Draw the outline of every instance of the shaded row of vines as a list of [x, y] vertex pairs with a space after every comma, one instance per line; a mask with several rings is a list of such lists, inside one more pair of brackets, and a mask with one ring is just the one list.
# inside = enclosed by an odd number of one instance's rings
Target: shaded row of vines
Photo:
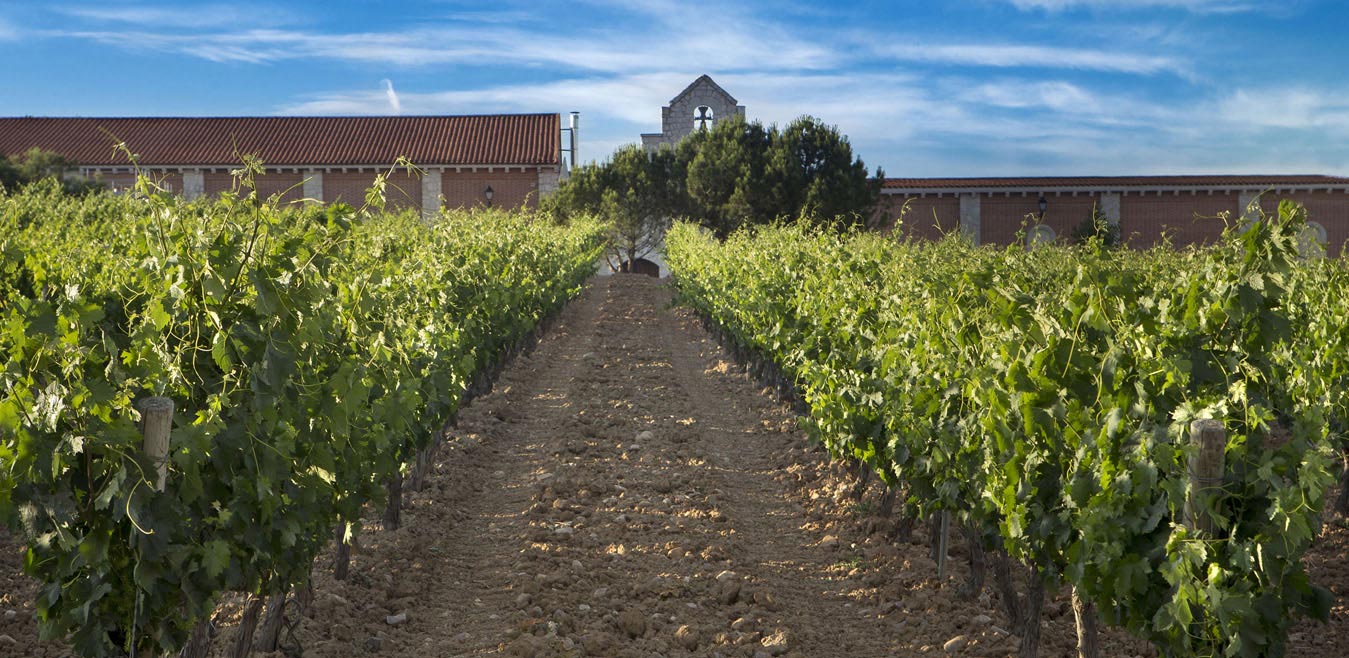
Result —
[[[1013, 623], [1020, 623], [1023, 656], [1036, 654], [1039, 609], [1046, 587], [1071, 586], [1087, 653], [1095, 620], [1126, 628], [1172, 655], [1282, 655], [1289, 626], [1297, 614], [1327, 615], [1330, 593], [1310, 583], [1300, 560], [1316, 533], [1345, 417], [1346, 265], [1340, 260], [1303, 260], [1297, 252], [1306, 212], [1286, 202], [1277, 215], [1230, 229], [1216, 246], [1186, 250], [1117, 251], [1103, 246], [975, 247], [955, 237], [931, 244], [860, 232], [836, 233], [795, 225], [740, 232], [721, 242], [691, 225], [676, 225], [667, 237], [667, 257], [682, 297], [745, 351], [769, 360], [802, 396], [812, 430], [835, 455], [859, 461], [898, 491], [909, 517], [951, 520], [981, 556], [986, 551]], [[1202, 419], [1216, 419], [1226, 440], [1221, 480], [1201, 489], [1186, 473], [1197, 453], [1190, 428]], [[1010, 586], [1015, 560], [1032, 575], [1024, 599]]]
[[[579, 289], [600, 255], [602, 228], [583, 218], [563, 227], [522, 213], [449, 211], [428, 222], [410, 213], [372, 212], [383, 204], [378, 185], [362, 211], [343, 206], [286, 209], [251, 192], [260, 164], [248, 160], [238, 174], [241, 192], [215, 200], [187, 202], [142, 179], [134, 194], [69, 197], [50, 184], [0, 196], [0, 515], [28, 544], [24, 569], [42, 582], [36, 605], [43, 638], [66, 638], [80, 656], [157, 655], [181, 649], [194, 632], [199, 637], [223, 592], [249, 593], [248, 615], [256, 620], [266, 598], [278, 612], [287, 592], [305, 588], [315, 556], [336, 535], [342, 547], [358, 532], [364, 507], [386, 500], [395, 524], [401, 478], [424, 471], [427, 454], [470, 390]], [[155, 464], [141, 454], [138, 401], [154, 396], [174, 402], [167, 491], [153, 490]]]

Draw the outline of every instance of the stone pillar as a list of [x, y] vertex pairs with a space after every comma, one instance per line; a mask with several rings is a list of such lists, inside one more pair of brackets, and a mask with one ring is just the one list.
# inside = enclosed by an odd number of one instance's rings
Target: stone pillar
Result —
[[974, 245], [981, 245], [981, 211], [980, 196], [976, 194], [959, 194], [960, 211], [959, 223], [961, 232], [972, 240]]
[[323, 172], [316, 170], [306, 170], [303, 175], [304, 178], [303, 183], [302, 193], [305, 198], [313, 200], [312, 202], [323, 203], [325, 200], [323, 186]]
[[1099, 210], [1109, 224], [1118, 227], [1120, 223], [1120, 215], [1121, 197], [1119, 193], [1104, 193], [1100, 195], [1099, 204]]
[[182, 174], [183, 195], [186, 200], [190, 201], [204, 196], [204, 175], [202, 171], [198, 170], [184, 170]]
[[1243, 191], [1238, 194], [1238, 216], [1243, 230], [1247, 228], [1260, 217], [1260, 210], [1257, 208], [1253, 209], [1249, 206], [1257, 200], [1260, 195], [1258, 191]]
[[439, 169], [426, 170], [422, 180], [421, 188], [422, 192], [422, 216], [424, 220], [430, 221], [438, 215], [441, 208], [443, 171]]
[[558, 190], [560, 177], [559, 172], [556, 168], [540, 168], [538, 172], [538, 183], [537, 188], [540, 202], [545, 197], [550, 196]]

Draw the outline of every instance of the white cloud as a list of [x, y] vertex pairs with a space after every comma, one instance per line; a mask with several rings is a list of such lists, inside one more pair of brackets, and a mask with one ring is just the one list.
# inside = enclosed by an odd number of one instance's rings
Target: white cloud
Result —
[[401, 103], [398, 95], [394, 88], [392, 81], [387, 78], [381, 81], [385, 87], [385, 95], [389, 108], [395, 116], [401, 114]]
[[1079, 86], [1064, 81], [1034, 82], [1018, 80], [979, 84], [963, 92], [963, 98], [969, 101], [1005, 108], [1021, 109], [1028, 108], [1045, 108], [1060, 112], [1083, 114], [1095, 114], [1101, 111], [1101, 105], [1095, 96]]
[[1216, 116], [1234, 127], [1250, 130], [1263, 129], [1285, 129], [1322, 132], [1330, 131], [1342, 136], [1349, 135], [1349, 99], [1345, 95], [1307, 88], [1268, 88], [1255, 90], [1240, 89], [1219, 102]]
[[1270, 8], [1271, 3], [1254, 0], [1009, 0], [1013, 6], [1021, 10], [1041, 10], [1056, 12], [1081, 8], [1125, 10], [1148, 10], [1158, 8], [1170, 8], [1205, 14], [1240, 13]]
[[[839, 64], [843, 58], [837, 48], [798, 36], [781, 25], [752, 13], [715, 5], [699, 8], [699, 21], [686, 20], [687, 7], [667, 0], [596, 1], [634, 15], [638, 28], [612, 21], [594, 21], [595, 27], [562, 29], [548, 23], [538, 23], [536, 15], [508, 11], [495, 14], [448, 15], [447, 20], [412, 29], [345, 33], [295, 29], [232, 29], [228, 26], [257, 23], [223, 21], [218, 31], [193, 34], [155, 28], [156, 20], [186, 22], [177, 10], [147, 10], [134, 22], [141, 28], [135, 31], [79, 28], [47, 31], [47, 36], [85, 39], [112, 46], [178, 53], [210, 60], [255, 63], [308, 59], [404, 66], [478, 65], [491, 60], [495, 64], [549, 66], [563, 70], [620, 73], [667, 71], [673, 62], [696, 69], [820, 70]], [[111, 21], [118, 12], [95, 8], [69, 10], [91, 18]]]
[[215, 4], [207, 5], [176, 7], [132, 6], [117, 5], [55, 6], [54, 11], [72, 17], [96, 23], [121, 23], [137, 25], [149, 29], [177, 28], [184, 29], [198, 29], [262, 24], [273, 25], [296, 22], [296, 16], [289, 11], [272, 5], [255, 6]]
[[[837, 127], [856, 144], [919, 139], [937, 133], [997, 138], [1009, 134], [1032, 136], [1042, 134], [1029, 119], [984, 115], [969, 103], [933, 93], [926, 81], [910, 75], [882, 74], [763, 75], [748, 73], [714, 74], [713, 78], [748, 107], [749, 118], [784, 125], [806, 113]], [[659, 132], [661, 123], [660, 108], [702, 71], [691, 71], [577, 79], [538, 84], [399, 95], [410, 114], [460, 114], [513, 112], [582, 112], [583, 158], [603, 158], [619, 145], [639, 142], [642, 132]], [[320, 95], [278, 108], [282, 115], [354, 115], [386, 113], [387, 103], [379, 92], [351, 91]]]
[[948, 83], [947, 93], [965, 103], [1002, 110], [1036, 113], [1041, 123], [1051, 127], [1061, 127], [1066, 122], [1089, 124], [1101, 129], [1131, 128], [1162, 132], [1173, 132], [1188, 124], [1195, 114], [1184, 109], [1134, 96], [1099, 91], [1062, 80], [1043, 81], [1022, 79], [1002, 79], [985, 82], [958, 80]]
[[[534, 84], [424, 93], [400, 93], [401, 104], [409, 114], [467, 114], [559, 112], [578, 111], [582, 113], [580, 153], [584, 160], [604, 159], [620, 145], [638, 143], [642, 132], [658, 132], [660, 128], [660, 107], [702, 72], [681, 72], [573, 79]], [[278, 113], [288, 115], [375, 115], [387, 113], [388, 104], [382, 93], [359, 90], [318, 95], [279, 107]]]
[[[574, 110], [637, 126], [653, 124], [649, 130], [659, 130], [659, 108], [696, 77], [698, 73], [660, 73], [604, 78], [599, 77], [562, 80], [537, 84], [517, 85], [426, 93], [400, 93], [401, 105], [413, 114], [448, 114], [562, 112]], [[382, 93], [361, 91], [322, 94], [282, 106], [278, 112], [289, 115], [380, 114], [387, 110], [388, 102]], [[601, 125], [586, 118], [583, 125]]]
[[0, 16], [0, 41], [11, 41], [18, 40], [19, 36], [19, 31], [10, 23], [5, 19]]
[[[1349, 135], [1349, 107], [1332, 95], [1300, 91], [1243, 91], [1220, 100], [1178, 105], [1094, 89], [1062, 80], [1040, 81], [1012, 78], [978, 82], [965, 78], [882, 73], [781, 74], [713, 73], [713, 78], [745, 105], [750, 118], [783, 125], [806, 113], [840, 128], [869, 167], [884, 166], [889, 175], [935, 176], [1232, 173], [1349, 173], [1349, 161], [1332, 149], [1303, 148], [1300, 143], [1274, 148], [1260, 129], [1283, 127]], [[400, 93], [403, 108], [415, 114], [460, 114], [514, 112], [582, 112], [581, 153], [584, 160], [603, 159], [619, 146], [638, 142], [641, 133], [660, 131], [660, 108], [703, 71], [692, 69], [674, 73], [603, 75], [542, 83], [427, 93]], [[359, 90], [318, 95], [279, 108], [282, 114], [387, 114], [388, 102], [381, 91]]]
[[999, 45], [926, 43], [882, 46], [876, 49], [879, 55], [900, 60], [998, 68], [1031, 67], [1145, 74], [1164, 72], [1185, 74], [1185, 67], [1172, 58], [1164, 56], [1135, 54], [1123, 52], [1004, 43]]
[[[966, 33], [948, 39], [935, 32], [886, 33], [880, 25], [849, 31], [819, 29], [820, 20], [788, 21], [780, 13], [714, 4], [695, 8], [675, 0], [577, 0], [577, 18], [603, 16], [605, 20], [569, 21], [564, 29], [531, 4], [507, 2], [503, 11], [452, 13], [409, 29], [385, 28], [342, 33], [265, 21], [233, 20], [227, 8], [212, 16], [187, 16], [197, 10], [149, 9], [112, 14], [92, 5], [65, 12], [71, 25], [36, 35], [87, 40], [117, 48], [165, 52], [219, 62], [260, 63], [319, 61], [358, 70], [376, 69], [426, 90], [428, 72], [445, 81], [445, 91], [395, 91], [392, 81], [284, 99], [276, 110], [285, 115], [457, 114], [582, 111], [582, 158], [599, 158], [660, 128], [660, 108], [699, 74], [709, 73], [748, 108], [749, 117], [782, 125], [805, 113], [839, 127], [870, 166], [883, 165], [896, 175], [1050, 175], [1302, 170], [1346, 173], [1349, 162], [1325, 135], [1349, 136], [1349, 101], [1313, 88], [1237, 91], [1223, 80], [1201, 80], [1209, 32], [1193, 33], [1189, 22], [1157, 9], [1170, 8], [1201, 14], [1268, 9], [1264, 0], [1002, 0], [1028, 12], [1151, 8], [1123, 20], [1085, 21], [1055, 16], [1068, 26], [1051, 41], [977, 41]], [[462, 89], [442, 71], [480, 71], [486, 66], [505, 71], [502, 85]], [[1283, 147], [1268, 145], [1269, 130], [1295, 131]], [[513, 72], [525, 72], [538, 82], [512, 84]], [[0, 18], [0, 39], [18, 33]], [[998, 34], [1025, 34], [1012, 25]]]
[[114, 46], [180, 53], [213, 61], [232, 61], [255, 63], [302, 59], [317, 59], [402, 66], [497, 63], [555, 66], [561, 69], [618, 72], [667, 70], [671, 62], [683, 62], [698, 68], [820, 69], [838, 63], [838, 57], [829, 49], [782, 35], [749, 35], [727, 26], [667, 35], [635, 35], [620, 31], [580, 35], [533, 32], [510, 27], [458, 27], [450, 26], [407, 31], [334, 34], [289, 30], [261, 29], [209, 34], [145, 31], [50, 31], [48, 35], [90, 40]]

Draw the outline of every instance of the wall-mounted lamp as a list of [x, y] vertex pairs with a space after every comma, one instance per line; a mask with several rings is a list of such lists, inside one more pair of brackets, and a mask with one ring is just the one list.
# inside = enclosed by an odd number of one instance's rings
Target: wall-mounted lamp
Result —
[[[1046, 198], [1042, 194], [1038, 200], [1039, 218], [1043, 220], [1047, 207], [1048, 203]], [[489, 197], [490, 199], [490, 192]]]
[[494, 190], [489, 184], [484, 191], [484, 196], [488, 207], [491, 207], [494, 194]]

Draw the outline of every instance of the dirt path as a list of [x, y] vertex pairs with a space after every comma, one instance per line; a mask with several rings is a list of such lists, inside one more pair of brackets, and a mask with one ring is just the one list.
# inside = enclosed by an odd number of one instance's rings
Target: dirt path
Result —
[[[961, 540], [953, 537], [951, 580], [938, 580], [921, 525], [907, 544], [886, 539], [892, 519], [877, 517], [879, 486], [874, 483], [859, 501], [851, 496], [856, 479], [800, 432], [791, 413], [732, 365], [687, 311], [671, 308], [669, 288], [644, 276], [598, 278], [565, 311], [534, 352], [519, 358], [500, 376], [495, 392], [467, 407], [452, 441], [439, 454], [425, 489], [408, 495], [403, 527], [390, 533], [373, 521], [361, 534], [348, 581], [334, 581], [325, 556], [316, 566], [314, 604], [272, 657], [431, 656], [773, 657], [1010, 656], [1018, 644], [993, 592], [963, 601], [954, 592], [966, 575]], [[1349, 642], [1349, 615], [1344, 606], [1343, 554], [1349, 539], [1344, 523], [1333, 523], [1309, 558], [1316, 580], [1336, 589], [1337, 607], [1330, 628], [1301, 621], [1293, 634], [1293, 656], [1341, 655]], [[0, 601], [18, 612], [0, 619], [0, 655], [65, 655], [59, 643], [36, 643], [31, 607], [34, 584], [18, 577], [17, 546], [0, 534]], [[1073, 616], [1062, 595], [1045, 607], [1041, 657], [1073, 655]], [[1102, 656], [1156, 656], [1150, 645], [1109, 630], [1102, 637]], [[212, 655], [227, 656], [240, 606], [237, 598], [223, 605]]]
[[[687, 311], [671, 307], [668, 287], [644, 276], [598, 278], [566, 311], [536, 350], [508, 367], [493, 393], [466, 409], [451, 449], [442, 451], [425, 491], [413, 495], [404, 528], [395, 532], [367, 531], [351, 582], [333, 582], [325, 568], [317, 577], [317, 603], [297, 634], [305, 656], [397, 655], [436, 656], [774, 657], [1010, 656], [1018, 644], [991, 590], [974, 600], [960, 600], [953, 592], [966, 575], [961, 540], [953, 539], [951, 580], [938, 580], [921, 526], [907, 545], [885, 539], [890, 520], [874, 516], [879, 487], [874, 485], [859, 504], [850, 495], [856, 479], [807, 438], [788, 411], [736, 369]], [[1070, 656], [1076, 643], [1071, 610], [1065, 595], [1046, 605], [1041, 657]], [[1156, 656], [1148, 643], [1108, 630], [1102, 637], [1103, 656]], [[1321, 647], [1338, 643], [1335, 633], [1317, 638]], [[386, 617], [405, 613], [409, 620], [394, 627]]]
[[[506, 370], [492, 395], [480, 399], [464, 414], [455, 448], [442, 454], [425, 492], [414, 495], [405, 528], [394, 533], [368, 532], [352, 583], [335, 583], [320, 575], [317, 608], [300, 635], [308, 655], [350, 655], [353, 645], [378, 645], [382, 652], [456, 656], [481, 654], [634, 656], [667, 655], [886, 655], [901, 645], [891, 633], [877, 632], [876, 612], [858, 598], [858, 574], [840, 550], [838, 539], [810, 529], [802, 507], [779, 480], [788, 452], [799, 440], [792, 419], [741, 376], [730, 375], [706, 335], [686, 313], [669, 308], [669, 289], [644, 276], [599, 279], [572, 304], [538, 349]], [[406, 612], [410, 620], [397, 628], [386, 625], [385, 616]]]

